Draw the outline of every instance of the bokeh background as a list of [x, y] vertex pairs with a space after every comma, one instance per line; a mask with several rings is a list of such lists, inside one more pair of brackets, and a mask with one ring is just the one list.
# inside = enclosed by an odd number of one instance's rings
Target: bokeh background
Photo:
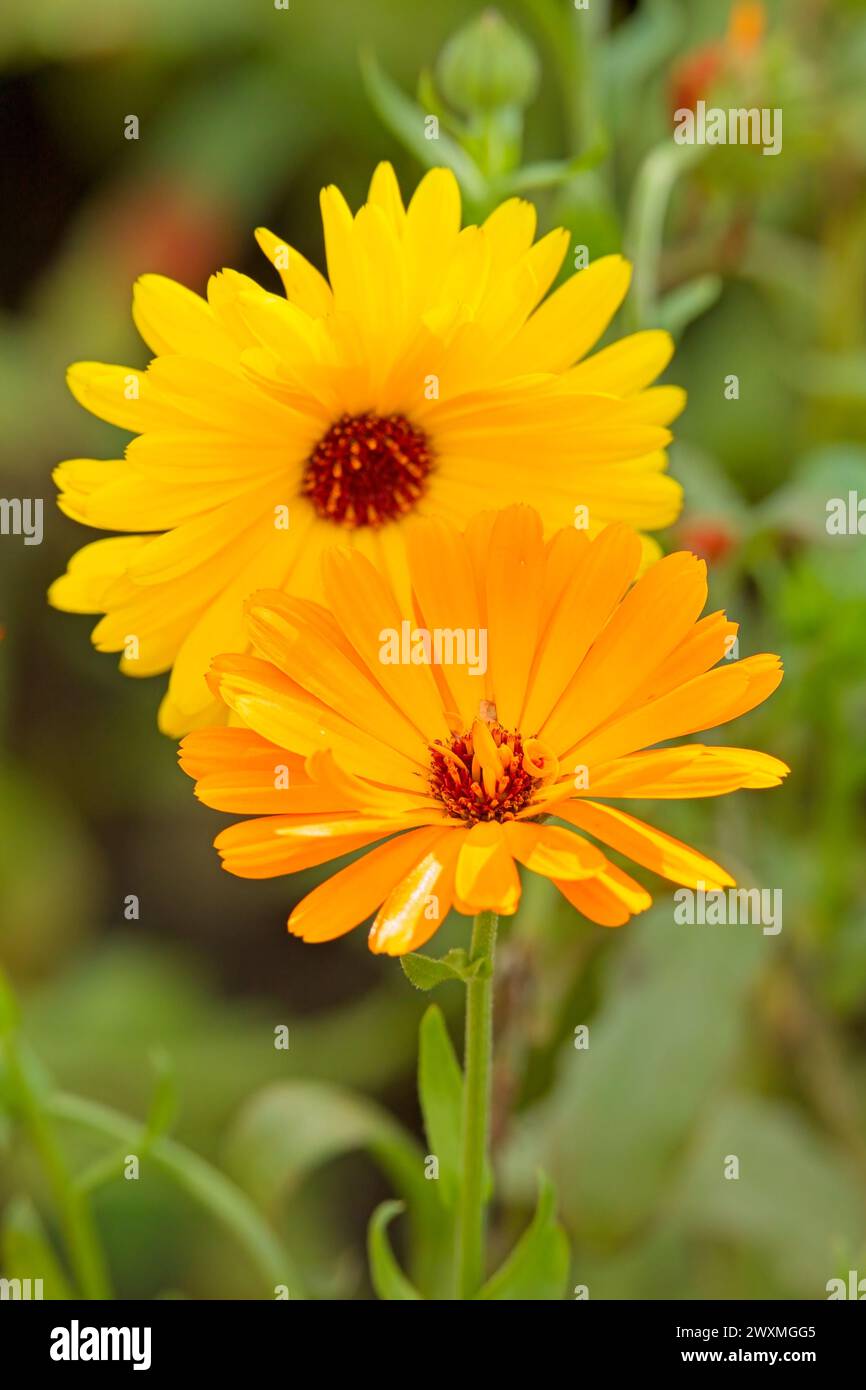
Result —
[[[616, 329], [667, 325], [679, 341], [670, 377], [690, 391], [671, 460], [688, 502], [665, 546], [691, 546], [709, 559], [713, 603], [741, 620], [740, 652], [781, 651], [788, 676], [770, 705], [739, 722], [731, 741], [772, 751], [794, 768], [783, 790], [636, 809], [726, 863], [743, 883], [783, 890], [784, 928], [676, 926], [670, 885], [654, 882], [655, 908], [617, 933], [584, 922], [533, 884], [520, 917], [502, 930], [495, 1083], [497, 1182], [492, 1251], [501, 1253], [531, 1214], [537, 1165], [553, 1175], [573, 1249], [572, 1279], [596, 1298], [824, 1298], [827, 1279], [866, 1268], [866, 738], [866, 536], [828, 536], [827, 500], [866, 494], [866, 180], [866, 8], [855, 0], [791, 0], [763, 5], [653, 0], [574, 8], [569, 0], [514, 0], [500, 9], [537, 52], [542, 82], [525, 115], [524, 166], [566, 160], [525, 179], [544, 230], [563, 223], [592, 256], [624, 248], [637, 262], [637, 284]], [[316, 1298], [370, 1298], [364, 1251], [366, 1220], [422, 1143], [414, 1074], [418, 1023], [427, 1003], [394, 963], [368, 956], [363, 930], [333, 946], [305, 947], [284, 932], [289, 907], [316, 880], [243, 883], [221, 872], [209, 842], [222, 821], [196, 804], [155, 719], [162, 680], [126, 680], [88, 644], [90, 621], [49, 611], [44, 591], [88, 534], [56, 512], [50, 470], [63, 457], [113, 455], [120, 433], [85, 415], [65, 392], [64, 367], [78, 358], [146, 364], [129, 315], [131, 283], [143, 271], [165, 272], [199, 291], [222, 264], [272, 280], [250, 234], [265, 223], [322, 265], [317, 190], [336, 181], [357, 207], [376, 160], [391, 157], [407, 190], [441, 150], [418, 140], [415, 113], [438, 110], [436, 55], [477, 8], [454, 0], [293, 0], [286, 11], [256, 0], [5, 0], [0, 17], [0, 414], [0, 495], [45, 498], [44, 544], [0, 536], [0, 955], [21, 1009], [21, 1029], [66, 1160], [87, 1189], [117, 1296], [272, 1297], [243, 1245], [149, 1149], [166, 1129], [250, 1196]], [[0, 1071], [0, 1257], [4, 1272], [34, 1273], [58, 1254], [46, 1293], [63, 1290], [63, 1234], [44, 1172], [5, 1097]], [[673, 111], [702, 97], [712, 105], [783, 108], [783, 150], [773, 159], [750, 147], [678, 152], [671, 138]], [[135, 1141], [64, 1119], [62, 1093], [127, 1115]], [[459, 1041], [461, 986], [436, 992]], [[117, 1176], [129, 1148], [144, 1155], [139, 1182]], [[436, 944], [466, 944], [466, 923], [458, 918]], [[574, 1049], [574, 1028], [590, 1024], [590, 1049]], [[740, 1180], [723, 1179], [725, 1156], [740, 1158]], [[139, 140], [123, 138], [127, 115], [139, 117]], [[289, 1050], [273, 1046], [278, 1026], [289, 1026]], [[125, 918], [128, 894], [140, 898], [140, 918]]]

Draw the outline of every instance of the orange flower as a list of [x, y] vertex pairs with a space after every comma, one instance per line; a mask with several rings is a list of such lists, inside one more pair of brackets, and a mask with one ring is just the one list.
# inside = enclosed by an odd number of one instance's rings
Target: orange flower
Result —
[[517, 864], [552, 879], [581, 914], [614, 927], [651, 904], [646, 889], [606, 857], [594, 839], [676, 883], [716, 890], [734, 883], [726, 871], [696, 851], [609, 803], [613, 799], [699, 797], [777, 785], [788, 771], [781, 761], [758, 751], [693, 743], [653, 747], [726, 722], [762, 703], [782, 679], [778, 657], [763, 654], [717, 667], [736, 628], [721, 612], [699, 619], [707, 597], [705, 564], [686, 551], [666, 557], [639, 578], [641, 539], [619, 523], [592, 539], [569, 527], [544, 540], [540, 516], [526, 505], [477, 515], [463, 534], [443, 520], [417, 520], [405, 529], [414, 606], [408, 614], [382, 573], [357, 551], [331, 549], [322, 564], [326, 607], [276, 591], [258, 592], [247, 603], [248, 636], [254, 654], [218, 657], [210, 679], [236, 726], [195, 730], [182, 743], [181, 760], [203, 802], [220, 810], [252, 815], [216, 837], [226, 870], [255, 879], [293, 873], [361, 849], [366, 852], [311, 892], [291, 913], [289, 930], [309, 941], [333, 940], [377, 912], [370, 934], [371, 950], [399, 956], [429, 940], [448, 911], [515, 913], [521, 893]]

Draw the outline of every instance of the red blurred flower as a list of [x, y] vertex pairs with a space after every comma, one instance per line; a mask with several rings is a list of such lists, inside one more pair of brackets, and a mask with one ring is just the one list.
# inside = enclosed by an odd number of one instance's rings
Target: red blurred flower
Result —
[[698, 516], [685, 520], [677, 529], [677, 545], [691, 551], [710, 564], [716, 564], [723, 560], [734, 547], [735, 537], [727, 525], [714, 519]]
[[718, 79], [751, 58], [762, 45], [766, 24], [766, 12], [760, 0], [737, 0], [730, 11], [727, 29], [723, 38], [697, 47], [689, 52], [673, 67], [670, 88], [671, 110], [694, 109], [699, 99], [706, 98]]
[[104, 214], [104, 233], [115, 268], [125, 280], [136, 277], [144, 265], [149, 271], [193, 283], [205, 280], [215, 265], [221, 263], [235, 239], [231, 215], [201, 194], [192, 193], [172, 180], [160, 178], [126, 190]]

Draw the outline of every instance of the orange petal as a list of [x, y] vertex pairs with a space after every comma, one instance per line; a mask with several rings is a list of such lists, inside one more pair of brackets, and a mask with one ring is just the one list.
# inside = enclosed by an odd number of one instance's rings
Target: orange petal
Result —
[[555, 748], [574, 745], [602, 723], [607, 723], [633, 693], [688, 634], [705, 605], [707, 591], [705, 562], [688, 552], [678, 552], [659, 561], [635, 583], [614, 612], [574, 676], [544, 730], [545, 737]]
[[497, 514], [490, 537], [487, 577], [487, 617], [491, 676], [498, 720], [507, 728], [517, 727], [536, 644], [543, 596], [544, 554], [540, 519], [537, 512], [528, 506], [516, 505]]
[[373, 677], [399, 709], [404, 711], [428, 741], [449, 735], [442, 704], [429, 666], [402, 663], [392, 664], [382, 661], [382, 633], [386, 631], [400, 632], [404, 616], [384, 578], [364, 556], [334, 547], [326, 553], [323, 563], [324, 585], [328, 603], [342, 631]]
[[652, 900], [649, 894], [642, 886], [616, 866], [609, 864], [606, 870], [599, 876], [579, 881], [556, 880], [556, 885], [571, 904], [585, 916], [597, 924], [610, 927], [623, 925], [635, 914], [645, 910], [651, 906]]
[[507, 846], [502, 826], [497, 822], [482, 822], [473, 826], [463, 838], [457, 865], [455, 884], [455, 892], [463, 910], [473, 914], [486, 909], [504, 915], [511, 915], [516, 912], [520, 897], [520, 882], [516, 867]]
[[[538, 649], [522, 723], [526, 731], [547, 730], [548, 717], [577, 671], [587, 652], [637, 573], [641, 554], [639, 538], [628, 528], [618, 523], [607, 527], [590, 543], [576, 560], [574, 570], [548, 623]], [[567, 712], [561, 722], [566, 743], [556, 747], [554, 739], [547, 738], [558, 754], [569, 740], [568, 727], [570, 716]]]
[[432, 937], [450, 910], [454, 891], [454, 871], [464, 834], [457, 830], [448, 830], [391, 892], [379, 911], [370, 931], [368, 944], [373, 953], [397, 956], [416, 950]]
[[556, 806], [557, 816], [586, 831], [639, 864], [673, 881], [695, 889], [700, 882], [709, 891], [733, 885], [735, 881], [723, 868], [682, 842], [616, 808], [589, 801], [572, 801]]
[[311, 942], [322, 942], [334, 939], [351, 930], [377, 909], [397, 885], [414, 870], [447, 831], [423, 828], [400, 835], [377, 846], [327, 879], [304, 897], [291, 913], [288, 924], [291, 933]]
[[581, 837], [560, 827], [517, 821], [505, 823], [503, 827], [506, 844], [511, 854], [529, 870], [546, 877], [564, 880], [578, 880], [597, 875], [608, 862], [599, 850]]
[[718, 726], [735, 718], [763, 702], [778, 686], [782, 678], [780, 658], [769, 654], [761, 654], [706, 673], [638, 709], [613, 719], [567, 753], [590, 767], [667, 740]]
[[728, 793], [741, 788], [758, 789], [779, 785], [789, 771], [787, 765], [771, 755], [756, 750], [694, 744], [638, 753], [592, 770], [591, 791], [594, 796], [669, 799], [713, 796]]

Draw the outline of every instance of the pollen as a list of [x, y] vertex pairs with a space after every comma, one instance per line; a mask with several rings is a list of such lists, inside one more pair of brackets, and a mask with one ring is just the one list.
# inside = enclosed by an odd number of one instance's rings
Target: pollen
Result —
[[381, 416], [371, 412], [357, 415], [344, 414], [319, 441], [307, 461], [301, 489], [320, 517], [348, 527], [376, 527], [400, 517], [411, 511], [423, 494], [432, 462], [427, 436], [402, 415]]
[[520, 733], [506, 730], [501, 724], [476, 718], [468, 732], [457, 734], [448, 743], [438, 740], [431, 744], [430, 790], [450, 814], [468, 824], [484, 821], [509, 821], [529, 805], [537, 789], [556, 775], [559, 763], [536, 738], [523, 739]]

